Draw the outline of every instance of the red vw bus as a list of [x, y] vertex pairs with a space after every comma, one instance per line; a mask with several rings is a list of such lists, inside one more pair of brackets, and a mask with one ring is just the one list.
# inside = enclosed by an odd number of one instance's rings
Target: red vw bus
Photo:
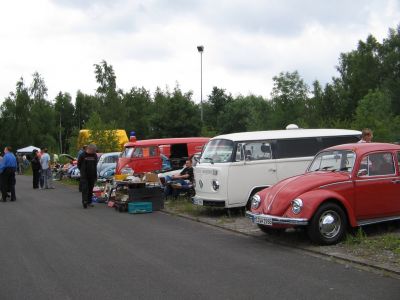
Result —
[[201, 152], [203, 147], [209, 140], [209, 138], [200, 137], [178, 138], [153, 139], [137, 141], [133, 135], [129, 142], [124, 145], [124, 150], [118, 160], [116, 168], [116, 174], [126, 174], [130, 175], [163, 170], [163, 165], [167, 159], [171, 169], [177, 169], [182, 168], [186, 160], [197, 152]]

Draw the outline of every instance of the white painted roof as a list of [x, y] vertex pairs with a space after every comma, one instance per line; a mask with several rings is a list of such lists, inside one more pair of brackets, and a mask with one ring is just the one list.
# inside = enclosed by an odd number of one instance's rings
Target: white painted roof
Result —
[[290, 130], [279, 130], [263, 131], [245, 132], [220, 135], [211, 139], [226, 139], [234, 141], [260, 140], [269, 139], [284, 139], [297, 138], [316, 137], [339, 136], [357, 135], [361, 135], [360, 131], [353, 130], [339, 129], [294, 129]]

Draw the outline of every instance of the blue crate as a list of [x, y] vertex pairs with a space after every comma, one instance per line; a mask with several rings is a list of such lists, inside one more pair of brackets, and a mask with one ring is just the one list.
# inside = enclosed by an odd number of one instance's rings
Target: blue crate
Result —
[[128, 213], [136, 214], [141, 213], [151, 213], [152, 211], [152, 202], [132, 202], [128, 203]]

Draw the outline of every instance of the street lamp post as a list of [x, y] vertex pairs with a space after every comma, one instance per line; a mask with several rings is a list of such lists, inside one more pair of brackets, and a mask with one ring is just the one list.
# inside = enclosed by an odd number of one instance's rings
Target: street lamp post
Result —
[[197, 49], [200, 54], [201, 60], [201, 108], [200, 106], [201, 110], [201, 121], [203, 124], [203, 105], [202, 88], [202, 55], [204, 50], [204, 46], [200, 45], [202, 46], [197, 46]]

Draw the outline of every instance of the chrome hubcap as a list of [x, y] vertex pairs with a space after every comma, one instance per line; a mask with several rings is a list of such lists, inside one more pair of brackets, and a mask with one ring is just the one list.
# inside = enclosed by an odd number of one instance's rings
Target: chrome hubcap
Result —
[[330, 210], [325, 212], [321, 215], [321, 216], [319, 220], [319, 230], [322, 235], [326, 238], [333, 238], [340, 232], [341, 226], [341, 219], [337, 212]]

